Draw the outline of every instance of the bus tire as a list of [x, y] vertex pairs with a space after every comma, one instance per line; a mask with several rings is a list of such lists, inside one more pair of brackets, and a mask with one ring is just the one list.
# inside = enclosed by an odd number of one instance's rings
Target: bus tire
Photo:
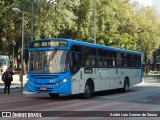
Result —
[[49, 93], [49, 96], [52, 98], [58, 98], [59, 96], [59, 94]]
[[84, 95], [83, 93], [83, 98], [86, 99], [90, 98], [92, 96], [91, 83], [90, 85], [88, 81], [85, 86]]
[[129, 90], [129, 80], [127, 79], [125, 79], [124, 83], [123, 92], [128, 92]]

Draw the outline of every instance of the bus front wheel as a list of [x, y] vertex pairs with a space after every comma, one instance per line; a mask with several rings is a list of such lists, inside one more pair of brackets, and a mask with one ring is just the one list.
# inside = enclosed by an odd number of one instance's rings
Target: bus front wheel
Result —
[[58, 98], [59, 96], [59, 94], [49, 93], [49, 96], [52, 98]]
[[92, 94], [91, 91], [91, 85], [88, 83], [86, 83], [84, 92], [83, 97], [85, 99], [86, 99], [90, 98]]

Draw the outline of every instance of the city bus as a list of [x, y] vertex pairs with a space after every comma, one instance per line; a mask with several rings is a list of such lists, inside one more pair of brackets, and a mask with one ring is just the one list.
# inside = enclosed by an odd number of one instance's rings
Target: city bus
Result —
[[81, 94], [85, 98], [90, 98], [94, 92], [115, 89], [119, 89], [127, 92], [131, 86], [135, 85], [142, 82], [142, 73], [141, 56], [141, 52], [138, 52], [127, 50], [106, 46], [84, 42], [69, 39], [57, 38], [45, 38], [47, 39], [34, 40], [29, 43], [29, 59], [26, 88], [28, 92], [39, 93], [44, 93], [49, 94], [50, 97], [57, 97], [61, 94], [65, 94], [69, 95], [76, 94]]

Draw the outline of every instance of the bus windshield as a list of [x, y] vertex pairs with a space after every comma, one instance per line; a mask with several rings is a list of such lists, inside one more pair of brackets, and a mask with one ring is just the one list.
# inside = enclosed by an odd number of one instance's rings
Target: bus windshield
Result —
[[53, 50], [51, 51], [31, 51], [30, 53], [29, 68], [29, 72], [36, 73], [58, 73], [67, 72], [69, 68], [67, 56], [68, 56], [68, 54], [67, 50]]

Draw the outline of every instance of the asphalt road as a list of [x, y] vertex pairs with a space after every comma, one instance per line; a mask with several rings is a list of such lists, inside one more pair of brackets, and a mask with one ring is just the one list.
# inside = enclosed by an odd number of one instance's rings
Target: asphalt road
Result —
[[[18, 112], [25, 111], [35, 112], [39, 111], [43, 113], [45, 111], [50, 111], [47, 114], [51, 115], [51, 117], [44, 117], [42, 113], [43, 118], [39, 118], [37, 119], [44, 120], [54, 120], [52, 119], [59, 120], [67, 120], [65, 119], [72, 120], [109, 120], [125, 120], [159, 120], [160, 118], [160, 83], [158, 80], [152, 81], [154, 80], [150, 81], [145, 81], [145, 83], [141, 83], [132, 87], [129, 92], [125, 93], [120, 92], [122, 91], [116, 90], [110, 90], [102, 92], [98, 92], [94, 94], [94, 96], [90, 99], [86, 99], [88, 100], [83, 99], [78, 95], [61, 95], [59, 98], [55, 99], [50, 98], [48, 95], [42, 94], [28, 94], [20, 95], [20, 89], [18, 88], [11, 89], [11, 94], [10, 96], [6, 95], [3, 95], [3, 89], [0, 90], [0, 111], [20, 111]], [[120, 117], [103, 117], [100, 115], [108, 114], [108, 111], [112, 111], [123, 112], [125, 115], [129, 112], [127, 111], [136, 112], [136, 116], [138, 112], [158, 112], [158, 117], [124, 117], [120, 116]], [[82, 117], [74, 117], [71, 116], [66, 118], [67, 117], [60, 117], [66, 114], [67, 113], [62, 111], [66, 111], [73, 112], [72, 114], [76, 114], [78, 113], [72, 111], [86, 111], [89, 117], [84, 117], [82, 114]], [[57, 113], [57, 110], [59, 115], [53, 118], [53, 113]], [[82, 113], [78, 114], [78, 116], [81, 116]], [[99, 115], [101, 117], [96, 117]], [[86, 112], [85, 113], [86, 116]]]
[[124, 93], [119, 90], [110, 90], [102, 92], [99, 92], [95, 93], [94, 97], [92, 99], [96, 100], [100, 100], [104, 101], [106, 100], [119, 102], [123, 102], [140, 103], [149, 104], [160, 105], [160, 82], [159, 80], [155, 80], [149, 81], [150, 80], [146, 81], [144, 82], [146, 83], [141, 83], [130, 88], [129, 92], [125, 93]]

